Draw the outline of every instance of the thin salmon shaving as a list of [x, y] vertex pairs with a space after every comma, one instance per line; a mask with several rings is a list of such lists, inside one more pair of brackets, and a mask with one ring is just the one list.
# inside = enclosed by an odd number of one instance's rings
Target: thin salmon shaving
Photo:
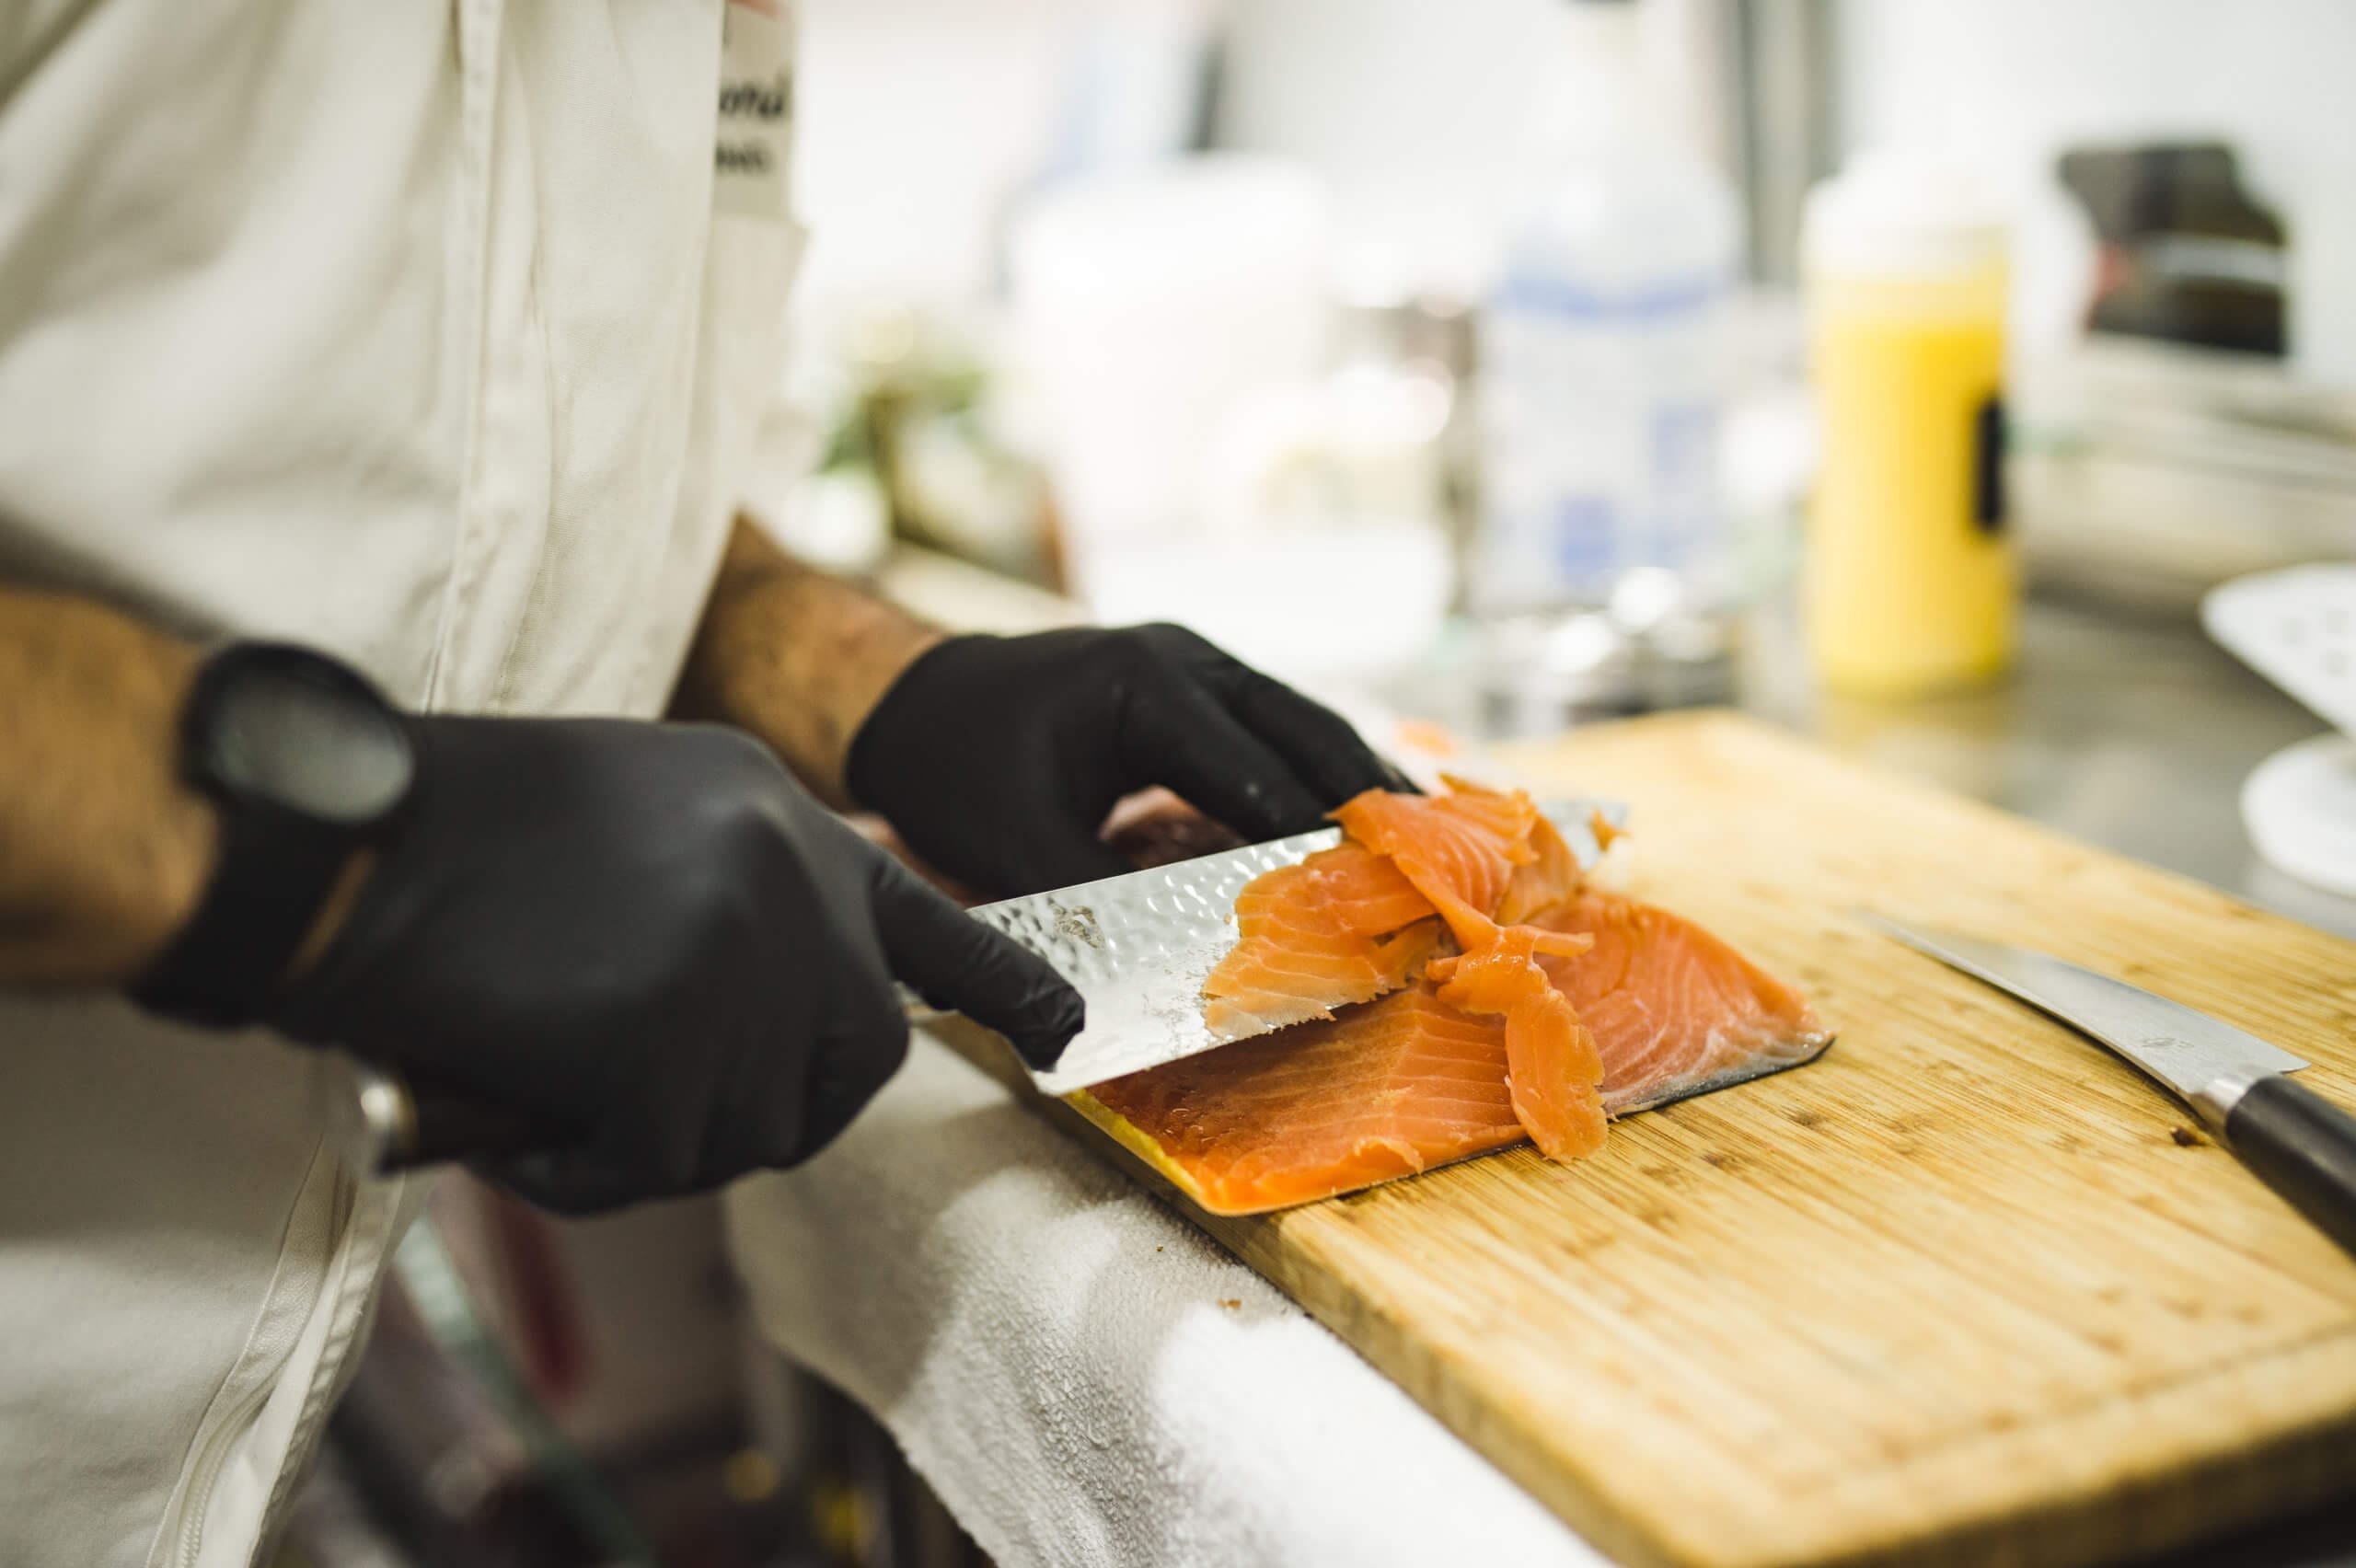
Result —
[[1503, 1019], [1509, 1093], [1517, 1117], [1541, 1152], [1550, 1159], [1567, 1161], [1592, 1154], [1603, 1146], [1606, 1118], [1599, 1087], [1604, 1072], [1596, 1042], [1570, 1001], [1539, 963], [1540, 953], [1574, 961], [1594, 945], [1594, 937], [1500, 926], [1476, 949], [1429, 964], [1426, 977], [1438, 985], [1438, 998], [1468, 1013], [1497, 1015]]
[[1206, 1022], [1218, 1036], [1239, 1037], [1305, 1020], [1330, 1018], [1334, 1007], [1372, 999], [1406, 985], [1430, 955], [1440, 936], [1433, 907], [1391, 861], [1357, 845], [1346, 843], [1258, 877], [1239, 894], [1235, 907], [1242, 939], [1205, 982]]
[[1538, 859], [1530, 836], [1542, 816], [1526, 792], [1502, 793], [1451, 780], [1454, 792], [1437, 798], [1369, 790], [1347, 801], [1333, 814], [1349, 838], [1390, 860], [1439, 912], [1461, 945], [1478, 940], [1502, 899], [1515, 869]]
[[1534, 823], [1530, 840], [1535, 859], [1513, 870], [1493, 916], [1497, 923], [1507, 926], [1522, 925], [1536, 914], [1575, 895], [1584, 884], [1584, 872], [1575, 853], [1555, 826], [1542, 815]]

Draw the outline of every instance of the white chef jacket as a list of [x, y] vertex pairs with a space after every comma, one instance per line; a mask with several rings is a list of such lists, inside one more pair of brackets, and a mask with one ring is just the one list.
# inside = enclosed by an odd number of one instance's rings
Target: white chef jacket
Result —
[[[89, 593], [187, 634], [288, 637], [342, 655], [410, 705], [479, 711], [653, 715], [666, 699], [737, 507], [774, 386], [784, 291], [801, 242], [787, 208], [791, 0], [6, 0], [0, 4], [0, 582]], [[351, 1180], [323, 1148], [307, 1081], [317, 1058], [262, 1036], [218, 1037], [156, 1023], [115, 1000], [0, 997], [0, 1564], [229, 1564], [254, 1559], [299, 1478], [349, 1366], [413, 1191]]]

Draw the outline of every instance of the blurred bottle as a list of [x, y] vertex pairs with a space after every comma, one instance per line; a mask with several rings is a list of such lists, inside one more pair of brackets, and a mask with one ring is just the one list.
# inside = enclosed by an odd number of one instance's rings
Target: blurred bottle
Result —
[[1865, 156], [1810, 194], [1801, 251], [1822, 444], [1802, 569], [1807, 639], [1821, 684], [1842, 694], [1901, 698], [1975, 684], [2001, 674], [2012, 656], [2016, 571], [2004, 526], [2003, 379], [2007, 276], [2005, 227], [1996, 207], [1960, 172], [1894, 154]]
[[1726, 309], [1740, 260], [1738, 204], [1725, 179], [1690, 148], [1661, 111], [1670, 95], [1648, 80], [1634, 0], [1571, 0], [1561, 16], [1564, 62], [1535, 135], [1535, 177], [1508, 235], [1502, 271], [1481, 313], [1482, 526], [1469, 559], [1468, 606], [1482, 617], [1608, 608], [1634, 575], [1646, 615], [1657, 616], [1665, 589], [1689, 611], [1712, 605], [1724, 594], [1724, 521], [1715, 465], [1727, 353]]

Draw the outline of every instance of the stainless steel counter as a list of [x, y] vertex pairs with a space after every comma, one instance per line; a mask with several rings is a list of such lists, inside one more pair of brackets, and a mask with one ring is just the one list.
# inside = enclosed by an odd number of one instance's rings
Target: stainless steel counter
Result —
[[[2003, 686], [1906, 704], [1835, 698], [1813, 691], [1794, 615], [1787, 605], [1758, 611], [1741, 629], [1737, 660], [1697, 699], [1724, 701], [1816, 737], [1838, 752], [1980, 799], [2112, 850], [2192, 877], [2318, 928], [2356, 938], [2356, 902], [2306, 887], [2258, 860], [2241, 824], [2238, 794], [2249, 771], [2275, 751], [2329, 726], [2212, 642], [2190, 620], [2140, 617], [2082, 605], [2033, 600], [2024, 606], [2016, 670]], [[1458, 637], [1383, 695], [1395, 708], [1485, 739], [1548, 734], [1601, 716], [1516, 689], [1507, 700], [1481, 697], [1469, 637]]]
[[2016, 675], [2004, 687], [1900, 706], [1836, 699], [1811, 695], [1788, 617], [1764, 617], [1754, 629], [1737, 680], [1740, 706], [1817, 736], [1839, 751], [1995, 804], [2087, 841], [2194, 878], [2322, 928], [2356, 938], [2356, 902], [2306, 887], [2258, 860], [2242, 827], [2237, 800], [2243, 781], [2254, 767], [2277, 749], [2329, 727], [2185, 623], [2136, 622], [2085, 607], [2032, 602], [2026, 609]]

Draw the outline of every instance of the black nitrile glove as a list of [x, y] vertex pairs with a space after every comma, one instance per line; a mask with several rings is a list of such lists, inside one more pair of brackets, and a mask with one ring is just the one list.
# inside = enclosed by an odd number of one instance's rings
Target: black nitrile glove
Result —
[[577, 1212], [705, 1189], [753, 1170], [799, 1162], [837, 1134], [904, 1059], [907, 1030], [891, 977], [1010, 1036], [1029, 1060], [1050, 1063], [1082, 1023], [1081, 998], [1042, 961], [969, 917], [812, 800], [758, 743], [729, 729], [623, 721], [414, 718], [420, 771], [410, 808], [321, 962], [294, 984], [268, 1021], [295, 1041], [341, 1046], [445, 1094], [464, 1095], [546, 1124], [551, 1154], [485, 1162], [484, 1172], [551, 1208]]
[[1326, 812], [1367, 788], [1412, 789], [1341, 717], [1176, 626], [1158, 625], [1122, 629], [1068, 629], [1015, 638], [953, 638], [919, 656], [888, 690], [853, 739], [845, 775], [853, 796], [884, 816], [918, 854], [946, 873], [996, 897], [1114, 876], [1132, 868], [1097, 836], [1114, 802], [1132, 792], [1160, 784], [1250, 841], [1317, 828]]

